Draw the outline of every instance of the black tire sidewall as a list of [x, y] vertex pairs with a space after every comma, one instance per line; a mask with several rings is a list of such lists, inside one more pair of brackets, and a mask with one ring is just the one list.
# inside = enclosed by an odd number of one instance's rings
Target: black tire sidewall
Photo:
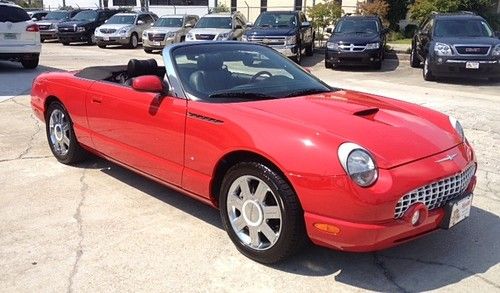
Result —
[[[224, 179], [222, 184], [221, 193], [219, 197], [219, 206], [222, 222], [231, 240], [236, 246], [239, 251], [246, 256], [256, 261], [263, 263], [274, 263], [281, 260], [288, 255], [282, 254], [286, 251], [291, 249], [289, 247], [293, 239], [293, 225], [298, 220], [293, 218], [299, 216], [303, 218], [303, 212], [300, 216], [293, 212], [293, 207], [289, 206], [289, 199], [284, 199], [279, 186], [279, 180], [285, 181], [283, 178], [271, 169], [264, 165], [259, 163], [240, 163], [229, 170]], [[237, 178], [247, 175], [257, 177], [265, 182], [276, 196], [278, 204], [280, 208], [282, 217], [281, 229], [279, 239], [271, 248], [261, 251], [255, 250], [242, 243], [234, 231], [229, 220], [226, 205], [228, 192], [231, 185]], [[294, 192], [293, 195], [289, 194], [286, 196], [295, 196]]]

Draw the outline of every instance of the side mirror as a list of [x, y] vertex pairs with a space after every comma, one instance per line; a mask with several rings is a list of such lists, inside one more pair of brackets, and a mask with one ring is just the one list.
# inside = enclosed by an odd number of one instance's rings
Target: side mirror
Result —
[[145, 22], [142, 20], [138, 20], [137, 23], [137, 25], [143, 25]]
[[329, 28], [326, 28], [326, 32], [330, 34], [332, 34], [333, 30], [331, 27], [327, 27]]
[[33, 21], [37, 21], [38, 19], [34, 17], [30, 19]]
[[192, 28], [193, 27], [192, 23], [187, 23], [186, 25], [185, 23], [185, 28]]
[[235, 29], [243, 29], [243, 28], [240, 24], [236, 24], [238, 25], [235, 25]]
[[251, 22], [247, 22], [246, 25], [248, 27], [253, 27], [254, 24]]
[[302, 22], [301, 25], [301, 27], [310, 27], [311, 25], [311, 23], [307, 21], [306, 22]]
[[157, 76], [155, 75], [143, 75], [145, 76], [140, 76], [133, 79], [132, 86], [132, 88], [138, 91], [143, 92], [159, 93], [159, 94], [168, 92], [168, 87], [164, 85], [163, 81]]
[[421, 35], [425, 36], [429, 36], [430, 35], [428, 30], [422, 30], [418, 33]]

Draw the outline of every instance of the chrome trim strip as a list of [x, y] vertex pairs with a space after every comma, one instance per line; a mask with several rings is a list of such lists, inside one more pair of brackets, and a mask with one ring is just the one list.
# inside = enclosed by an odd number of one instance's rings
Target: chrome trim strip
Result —
[[469, 62], [477, 62], [481, 64], [493, 64], [500, 63], [496, 60], [491, 60], [493, 61], [485, 60], [459, 60], [449, 59], [451, 60], [447, 60], [446, 63], [456, 63], [463, 64]]
[[[477, 44], [453, 44], [452, 47], [456, 54], [460, 56], [487, 56], [491, 53], [492, 47], [491, 45]], [[462, 47], [482, 47], [486, 48], [487, 47], [489, 48], [487, 53], [485, 54], [460, 54], [456, 48], [457, 46]]]

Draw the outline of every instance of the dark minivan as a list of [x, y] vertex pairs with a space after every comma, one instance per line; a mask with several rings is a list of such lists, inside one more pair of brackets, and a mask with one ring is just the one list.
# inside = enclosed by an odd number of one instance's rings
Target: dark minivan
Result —
[[386, 41], [386, 34], [388, 30], [383, 28], [381, 19], [377, 16], [353, 16], [349, 15], [341, 18], [337, 23], [334, 30], [327, 43], [327, 48], [325, 52], [325, 68], [332, 68], [341, 65], [368, 65], [377, 69], [381, 69]]
[[411, 66], [417, 68], [423, 61], [423, 78], [428, 81], [441, 77], [474, 77], [488, 78], [494, 81], [500, 80], [500, 41], [498, 33], [494, 32], [485, 19], [471, 12], [461, 12], [450, 14], [434, 13], [421, 24], [412, 41], [411, 60]]

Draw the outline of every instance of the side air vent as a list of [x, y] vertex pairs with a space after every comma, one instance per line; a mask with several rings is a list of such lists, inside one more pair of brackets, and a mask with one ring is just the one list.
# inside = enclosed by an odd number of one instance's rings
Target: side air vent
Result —
[[369, 109], [365, 109], [355, 112], [354, 114], [355, 116], [366, 117], [372, 116], [376, 114], [379, 110], [379, 108], [367, 108]]

